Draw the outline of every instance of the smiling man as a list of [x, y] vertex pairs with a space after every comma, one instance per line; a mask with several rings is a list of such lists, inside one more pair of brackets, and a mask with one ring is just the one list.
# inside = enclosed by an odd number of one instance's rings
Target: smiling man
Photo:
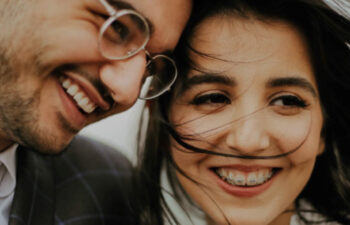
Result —
[[[112, 0], [108, 1], [104, 0], [13, 0], [0, 2], [0, 174], [3, 178], [0, 182], [0, 224], [97, 224], [121, 224], [127, 217], [122, 209], [122, 190], [117, 197], [118, 187], [122, 185], [121, 174], [127, 173], [129, 165], [124, 157], [102, 145], [78, 138], [66, 149], [77, 132], [87, 125], [113, 114], [124, 111], [133, 105], [137, 98], [148, 99], [156, 97], [169, 88], [176, 77], [176, 66], [167, 54], [173, 50], [188, 19], [191, 9], [191, 0]], [[48, 154], [61, 153], [64, 149], [68, 150], [58, 156], [48, 156]], [[163, 85], [155, 82], [159, 79]]]

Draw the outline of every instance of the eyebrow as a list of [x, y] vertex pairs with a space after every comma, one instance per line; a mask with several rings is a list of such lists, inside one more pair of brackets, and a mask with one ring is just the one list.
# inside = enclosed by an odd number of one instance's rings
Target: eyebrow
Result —
[[144, 17], [147, 22], [149, 26], [150, 31], [150, 35], [152, 35], [154, 32], [154, 24], [144, 15], [140, 12], [133, 6], [129, 3], [123, 0], [107, 0], [109, 4], [113, 6], [114, 7], [122, 9], [128, 9], [133, 10], [139, 13]]
[[[236, 80], [233, 78], [229, 76], [221, 74], [214, 74], [207, 73], [203, 74], [199, 74], [191, 77], [186, 80], [182, 89], [182, 93], [194, 86], [202, 84], [213, 83], [217, 83], [226, 85], [231, 86], [236, 86], [237, 84]], [[283, 87], [290, 86], [294, 86], [299, 87], [309, 92], [314, 96], [317, 97], [317, 93], [315, 89], [309, 81], [304, 78], [298, 77], [285, 77], [283, 78], [272, 78], [267, 81], [266, 86], [268, 88]]]
[[317, 93], [315, 89], [309, 81], [303, 78], [299, 77], [286, 77], [282, 78], [273, 78], [269, 79], [265, 86], [268, 88], [281, 87], [290, 86], [294, 86], [299, 87], [309, 92], [314, 96], [316, 97], [317, 95]]
[[194, 86], [202, 84], [209, 84], [211, 83], [222, 84], [230, 86], [235, 86], [237, 83], [235, 79], [229, 76], [223, 74], [219, 74], [203, 73], [205, 74], [201, 74], [195, 75], [187, 79], [186, 80], [182, 89], [182, 93], [183, 92], [193, 87]]

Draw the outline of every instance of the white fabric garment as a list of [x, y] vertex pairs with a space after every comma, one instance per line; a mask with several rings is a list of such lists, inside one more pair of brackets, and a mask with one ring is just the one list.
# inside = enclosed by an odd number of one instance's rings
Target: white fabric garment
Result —
[[[185, 197], [186, 196], [181, 196], [183, 200], [184, 206], [181, 206], [178, 201], [179, 200], [174, 199], [173, 195], [173, 191], [169, 182], [168, 179], [165, 169], [163, 169], [161, 173], [161, 179], [162, 193], [164, 197], [166, 202], [179, 223], [179, 224], [184, 225], [205, 225], [207, 224], [205, 220], [205, 214], [196, 207], [189, 203]], [[174, 221], [169, 222], [166, 218], [165, 221], [165, 225], [175, 224]]]
[[[313, 212], [311, 212], [316, 210], [312, 207], [312, 205], [307, 202], [303, 200], [301, 200], [300, 205], [300, 209], [311, 211], [309, 212], [302, 212], [303, 217], [310, 221], [315, 221], [315, 222], [319, 221], [318, 225], [342, 225], [336, 222], [324, 222], [322, 221], [327, 221], [325, 217], [319, 213]], [[306, 225], [300, 217], [296, 214], [294, 214], [291, 218], [290, 225]]]
[[13, 144], [7, 149], [0, 153], [0, 225], [8, 224], [10, 209], [13, 200], [15, 187], [16, 187], [16, 153], [18, 144]]
[[[168, 178], [164, 168], [161, 174], [161, 184], [163, 188], [163, 195], [172, 212], [178, 221], [182, 225], [207, 225], [206, 218], [205, 220], [205, 215], [199, 208], [194, 206], [186, 200], [185, 196], [181, 196], [184, 204], [182, 207], [178, 202], [178, 201], [173, 198], [173, 191], [168, 181]], [[306, 213], [302, 213], [305, 218], [311, 221], [325, 221], [325, 218], [321, 214], [308, 212]], [[296, 213], [291, 218], [289, 225], [306, 225], [300, 218]], [[308, 202], [302, 200], [301, 203], [300, 208], [306, 210], [315, 210]], [[317, 225], [342, 225], [336, 222], [321, 222]], [[165, 224], [167, 225], [176, 224], [172, 222], [174, 221], [169, 222], [165, 219]]]

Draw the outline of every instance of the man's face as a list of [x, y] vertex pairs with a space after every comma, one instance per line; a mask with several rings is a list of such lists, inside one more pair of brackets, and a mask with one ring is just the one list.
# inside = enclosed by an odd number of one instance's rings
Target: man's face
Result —
[[[104, 58], [99, 51], [97, 41], [100, 27], [109, 16], [102, 4], [97, 0], [39, 0], [19, 4], [14, 1], [3, 7], [4, 15], [9, 15], [8, 24], [1, 25], [3, 31], [0, 36], [0, 151], [8, 144], [14, 141], [24, 145], [31, 146], [43, 152], [50, 153], [58, 152], [68, 144], [76, 133], [85, 126], [108, 116], [125, 110], [132, 106], [138, 97], [145, 68], [146, 60], [144, 51], [126, 60], [114, 61]], [[145, 17], [150, 23], [152, 34], [146, 48], [151, 54], [166, 52], [174, 48], [189, 16], [191, 7], [191, 1], [185, 0], [127, 0], [110, 2], [118, 8], [133, 8]], [[13, 13], [8, 12], [13, 9]]]

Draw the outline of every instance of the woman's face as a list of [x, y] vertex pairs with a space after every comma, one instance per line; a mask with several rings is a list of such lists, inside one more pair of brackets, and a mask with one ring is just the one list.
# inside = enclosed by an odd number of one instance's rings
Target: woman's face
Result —
[[[169, 117], [176, 131], [182, 135], [184, 141], [193, 146], [218, 153], [231, 154], [237, 156], [247, 156], [252, 158], [226, 157], [195, 152], [184, 148], [172, 139], [171, 152], [175, 162], [194, 182], [177, 172], [179, 181], [189, 195], [207, 215], [210, 222], [214, 224], [226, 224], [243, 225], [288, 224], [292, 213], [286, 211], [294, 208], [294, 202], [310, 178], [317, 155], [323, 151], [323, 142], [321, 135], [323, 120], [315, 79], [306, 44], [297, 29], [286, 23], [278, 21], [263, 22], [229, 17], [213, 17], [203, 21], [195, 31], [191, 44], [196, 50], [208, 56], [194, 54], [190, 56], [201, 69], [189, 71], [185, 85], [180, 94], [174, 98], [169, 113]], [[287, 156], [271, 158], [282, 154]]]

